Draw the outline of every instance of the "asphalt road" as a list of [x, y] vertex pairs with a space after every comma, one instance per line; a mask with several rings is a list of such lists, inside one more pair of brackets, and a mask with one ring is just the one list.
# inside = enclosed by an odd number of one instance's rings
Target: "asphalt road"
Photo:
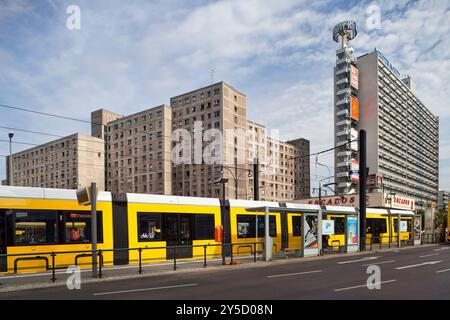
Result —
[[[0, 294], [0, 299], [47, 299], [51, 300], [66, 299], [137, 299], [222, 300], [246, 300], [253, 299], [264, 300], [321, 299], [426, 299], [439, 300], [450, 299], [450, 246], [432, 246], [364, 255], [353, 255], [311, 260], [297, 259], [293, 262], [285, 263], [272, 262], [261, 267], [229, 268], [219, 271], [207, 271], [191, 274], [180, 273], [153, 277], [146, 277], [97, 283], [81, 284], [81, 290], [69, 290], [65, 286], [30, 290]], [[369, 290], [367, 286], [368, 270], [369, 265], [379, 265], [381, 278], [371, 283], [379, 284], [381, 288]]]

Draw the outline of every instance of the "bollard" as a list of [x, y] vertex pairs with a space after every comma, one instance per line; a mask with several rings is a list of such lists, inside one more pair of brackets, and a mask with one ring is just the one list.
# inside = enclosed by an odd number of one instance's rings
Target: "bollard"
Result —
[[232, 243], [230, 244], [231, 250], [231, 256], [230, 259], [231, 257], [230, 264], [231, 266], [233, 263], [233, 244]]
[[142, 274], [142, 248], [140, 248], [138, 249], [139, 257], [139, 269], [138, 273], [141, 274]]
[[207, 247], [208, 246], [204, 245], [204, 266], [206, 269], [207, 265]]
[[102, 250], [100, 250], [98, 251], [99, 263], [99, 270], [98, 277], [101, 278], [103, 277], [102, 269], [103, 263], [103, 255]]
[[176, 246], [173, 247], [174, 255], [174, 270], [178, 269], [177, 268], [176, 263]]
[[52, 259], [52, 282], [55, 282], [56, 280], [55, 265], [55, 259], [56, 255], [55, 252], [53, 252], [51, 253]]

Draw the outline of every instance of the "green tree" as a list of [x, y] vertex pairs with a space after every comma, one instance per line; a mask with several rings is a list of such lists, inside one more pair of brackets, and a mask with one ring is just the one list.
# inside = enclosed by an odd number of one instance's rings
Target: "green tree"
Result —
[[438, 226], [441, 224], [443, 224], [445, 228], [446, 224], [446, 214], [443, 208], [439, 209], [436, 215], [436, 222]]

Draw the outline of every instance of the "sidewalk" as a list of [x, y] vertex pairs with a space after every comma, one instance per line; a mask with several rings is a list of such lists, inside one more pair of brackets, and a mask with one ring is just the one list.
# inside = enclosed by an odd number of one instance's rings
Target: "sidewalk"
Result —
[[[339, 253], [325, 254], [320, 256], [304, 257], [287, 256], [286, 258], [275, 258], [270, 262], [262, 261], [262, 257], [259, 255], [256, 263], [253, 256], [238, 257], [234, 257], [235, 264], [229, 266], [230, 260], [228, 256], [227, 261], [228, 265], [222, 265], [222, 258], [207, 260], [207, 266], [205, 269], [203, 260], [189, 261], [178, 260], [175, 271], [173, 262], [148, 264], [142, 265], [142, 274], [138, 273], [139, 265], [130, 265], [106, 267], [102, 268], [103, 278], [92, 278], [92, 269], [82, 269], [80, 274], [82, 283], [101, 283], [107, 281], [121, 280], [141, 277], [168, 276], [178, 276], [183, 274], [213, 272], [243, 268], [253, 268], [268, 267], [274, 264], [299, 263], [311, 261], [324, 260], [342, 257], [349, 257], [401, 250], [407, 250], [440, 246], [437, 244], [425, 244], [418, 246], [413, 246], [398, 248], [395, 247], [378, 249], [374, 247], [372, 251], [357, 252], [355, 253]], [[56, 270], [56, 282], [51, 282], [52, 273], [48, 272], [27, 274], [9, 274], [0, 276], [0, 293], [57, 286], [65, 286], [67, 280], [70, 275], [66, 273], [66, 270]]]

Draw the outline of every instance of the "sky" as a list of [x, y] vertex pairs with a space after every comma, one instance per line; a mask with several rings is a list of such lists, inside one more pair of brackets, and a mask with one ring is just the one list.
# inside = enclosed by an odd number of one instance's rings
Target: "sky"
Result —
[[[169, 102], [171, 97], [223, 80], [248, 96], [248, 119], [278, 130], [281, 140], [287, 140], [302, 137], [311, 140], [311, 153], [333, 147], [333, 71], [336, 50], [340, 45], [332, 40], [332, 30], [335, 24], [345, 20], [355, 20], [359, 33], [351, 43], [356, 56], [379, 49], [403, 75], [409, 74], [417, 84], [416, 96], [440, 119], [440, 188], [450, 190], [450, 31], [450, 0], [400, 1], [348, 1], [260, 0], [186, 1], [56, 0], [0, 0], [0, 104], [15, 106], [89, 120], [91, 111], [103, 108], [126, 115]], [[0, 140], [8, 140], [8, 127], [45, 132], [63, 136], [78, 132], [90, 134], [90, 125], [0, 108]], [[311, 161], [311, 188], [317, 187], [318, 180], [329, 175], [327, 168], [316, 164], [314, 157]], [[15, 131], [15, 140], [32, 143], [45, 143], [52, 137]], [[73, 12], [67, 10], [72, 4], [80, 8], [80, 28], [67, 28]], [[319, 156], [318, 162], [327, 165], [333, 174], [333, 152]], [[9, 154], [9, 144], [0, 141], [0, 155]], [[5, 179], [5, 160], [0, 156], [0, 179]], [[28, 146], [13, 144], [13, 152], [24, 150]]]

